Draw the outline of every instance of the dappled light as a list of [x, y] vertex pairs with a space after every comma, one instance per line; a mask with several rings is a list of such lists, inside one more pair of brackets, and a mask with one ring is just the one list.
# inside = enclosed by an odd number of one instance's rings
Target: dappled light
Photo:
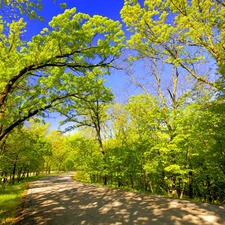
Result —
[[70, 174], [54, 177], [44, 178], [33, 183], [30, 186], [25, 205], [23, 215], [17, 225], [44, 224], [85, 224], [101, 225], [108, 224], [156, 224], [167, 225], [171, 224], [182, 225], [197, 225], [201, 224], [210, 225], [218, 225], [225, 224], [225, 209], [221, 206], [189, 202], [190, 201], [166, 198], [162, 197], [130, 192], [87, 184], [72, 180]]

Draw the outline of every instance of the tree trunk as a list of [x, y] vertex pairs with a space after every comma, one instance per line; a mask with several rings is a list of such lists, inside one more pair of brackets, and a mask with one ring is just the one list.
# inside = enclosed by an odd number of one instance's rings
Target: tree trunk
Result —
[[211, 192], [211, 183], [209, 178], [207, 175], [207, 184], [208, 198], [209, 202], [212, 203], [214, 199], [214, 198]]
[[180, 199], [182, 199], [185, 191], [186, 183], [184, 181], [180, 195]]
[[193, 173], [191, 170], [189, 173], [189, 198], [193, 198], [193, 178], [192, 175], [193, 177]]
[[131, 188], [134, 189], [134, 184], [133, 179], [131, 174], [130, 176]]
[[14, 184], [16, 171], [17, 162], [19, 154], [20, 153], [18, 153], [14, 162], [13, 170], [12, 177], [12, 184]]

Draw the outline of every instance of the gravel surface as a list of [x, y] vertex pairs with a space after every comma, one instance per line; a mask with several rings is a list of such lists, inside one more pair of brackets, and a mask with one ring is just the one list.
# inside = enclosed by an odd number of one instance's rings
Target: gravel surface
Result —
[[23, 213], [21, 219], [16, 225], [40, 225], [44, 224], [53, 225], [121, 225], [127, 224], [132, 225], [136, 224], [141, 225], [225, 225], [225, 207], [214, 205], [188, 202], [190, 201], [172, 199], [156, 196], [135, 193], [101, 187], [96, 186], [75, 181], [71, 179], [72, 173], [55, 177], [47, 177], [31, 183], [26, 199]]

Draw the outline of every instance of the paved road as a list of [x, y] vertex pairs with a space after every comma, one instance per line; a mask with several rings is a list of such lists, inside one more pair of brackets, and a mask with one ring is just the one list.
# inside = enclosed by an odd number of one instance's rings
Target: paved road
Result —
[[132, 225], [207, 225], [225, 225], [225, 207], [206, 204], [195, 203], [142, 194], [139, 194], [90, 185], [75, 181], [71, 179], [71, 174], [61, 175], [62, 176], [44, 178], [34, 182], [30, 186], [28, 193], [22, 218], [17, 224], [20, 225], [43, 225], [41, 224], [55, 225], [123, 225], [127, 224]]

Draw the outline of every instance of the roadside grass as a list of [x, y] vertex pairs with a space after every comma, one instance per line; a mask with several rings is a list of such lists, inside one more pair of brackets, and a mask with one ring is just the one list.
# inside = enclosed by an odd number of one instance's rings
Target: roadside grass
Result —
[[50, 176], [55, 176], [59, 174], [41, 174], [43, 175], [29, 177], [22, 180], [18, 183], [16, 183], [13, 185], [7, 184], [4, 186], [0, 186], [0, 225], [6, 225], [13, 224], [17, 221], [17, 217], [20, 212], [22, 211], [23, 207], [24, 199], [26, 195], [28, 186], [30, 182], [37, 180], [43, 177]]

